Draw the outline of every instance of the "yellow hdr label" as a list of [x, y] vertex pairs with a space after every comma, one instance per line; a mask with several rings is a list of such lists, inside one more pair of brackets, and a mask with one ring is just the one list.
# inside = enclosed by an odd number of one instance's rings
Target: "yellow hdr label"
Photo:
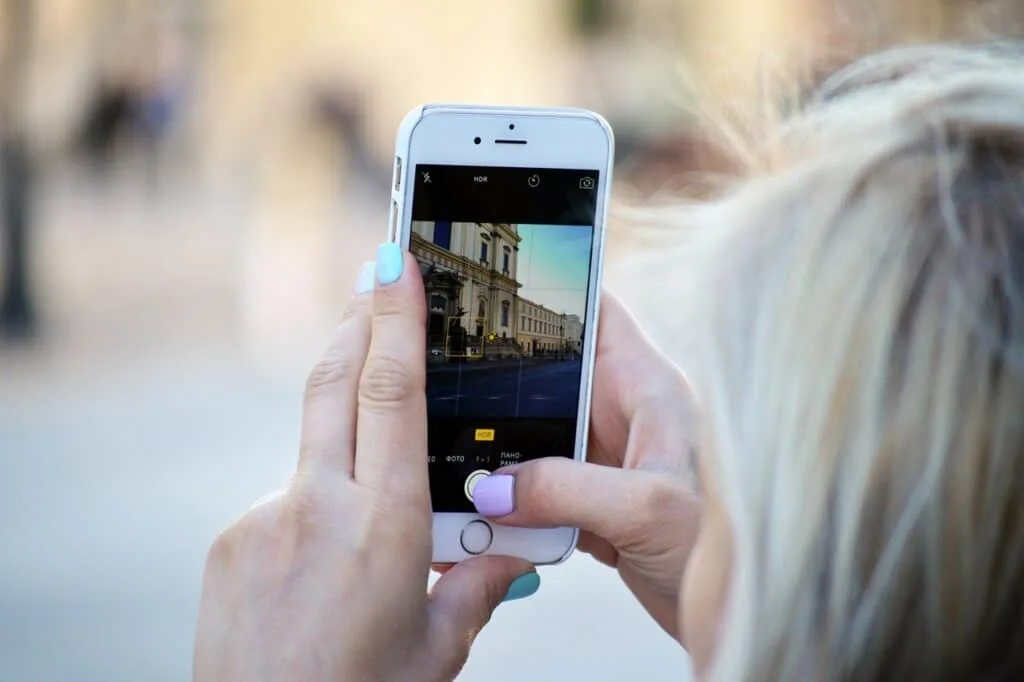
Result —
[[495, 437], [495, 431], [492, 429], [475, 429], [475, 441], [493, 441]]

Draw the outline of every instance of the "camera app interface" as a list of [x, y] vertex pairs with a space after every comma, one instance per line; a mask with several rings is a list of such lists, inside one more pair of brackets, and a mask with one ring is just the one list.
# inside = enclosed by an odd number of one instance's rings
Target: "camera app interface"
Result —
[[594, 246], [598, 172], [575, 170], [419, 165], [415, 170], [410, 250], [418, 262], [424, 282], [428, 314], [427, 343], [428, 454], [433, 508], [439, 512], [473, 512], [472, 491], [476, 481], [502, 466], [547, 456], [574, 456], [583, 374], [583, 346], [589, 302], [588, 290]]

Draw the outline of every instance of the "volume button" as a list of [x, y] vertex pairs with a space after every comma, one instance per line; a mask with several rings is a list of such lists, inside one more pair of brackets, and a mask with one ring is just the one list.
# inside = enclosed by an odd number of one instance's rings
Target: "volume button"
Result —
[[389, 241], [397, 243], [399, 242], [398, 220], [399, 206], [397, 201], [393, 200], [390, 213], [388, 229], [388, 237]]
[[400, 156], [396, 156], [395, 160], [395, 164], [393, 186], [394, 191], [397, 192], [401, 189], [403, 163]]

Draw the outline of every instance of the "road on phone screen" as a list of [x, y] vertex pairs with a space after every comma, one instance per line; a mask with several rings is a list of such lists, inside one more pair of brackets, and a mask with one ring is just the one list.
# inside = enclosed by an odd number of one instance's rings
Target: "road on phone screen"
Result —
[[442, 416], [521, 417], [573, 417], [577, 415], [580, 376], [582, 365], [580, 360], [526, 358], [520, 359], [437, 363], [429, 366], [427, 387], [428, 405], [432, 415]]

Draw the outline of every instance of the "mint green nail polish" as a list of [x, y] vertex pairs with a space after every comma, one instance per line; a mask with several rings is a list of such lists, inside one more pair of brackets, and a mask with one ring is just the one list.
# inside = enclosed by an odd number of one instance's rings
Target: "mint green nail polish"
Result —
[[403, 271], [403, 256], [401, 248], [398, 244], [391, 242], [387, 242], [379, 246], [377, 253], [377, 258], [376, 271], [378, 282], [383, 286], [391, 284], [399, 280]]
[[535, 572], [531, 572], [518, 577], [512, 583], [509, 588], [503, 601], [511, 601], [525, 598], [530, 596], [538, 591], [540, 584], [540, 578], [539, 574]]

